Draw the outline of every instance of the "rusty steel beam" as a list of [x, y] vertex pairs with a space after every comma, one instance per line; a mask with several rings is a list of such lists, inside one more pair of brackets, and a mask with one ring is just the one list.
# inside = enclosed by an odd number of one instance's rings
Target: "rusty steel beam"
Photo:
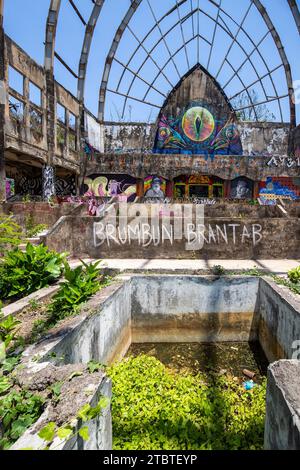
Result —
[[86, 76], [87, 67], [89, 58], [90, 50], [93, 38], [94, 32], [105, 0], [94, 0], [94, 6], [87, 25], [86, 26], [85, 34], [79, 63], [78, 79], [77, 94], [78, 99], [83, 102], [84, 100], [84, 96]]
[[253, 0], [253, 2], [260, 13], [264, 21], [272, 36], [284, 67], [287, 83], [289, 100], [290, 106], [290, 119], [291, 127], [296, 127], [296, 110], [294, 100], [294, 94], [293, 81], [291, 69], [289, 62], [282, 43], [279, 35], [266, 9], [262, 4], [260, 0]]
[[103, 74], [102, 81], [100, 88], [99, 97], [99, 119], [101, 123], [104, 119], [104, 114], [105, 102], [107, 86], [112, 64], [115, 55], [119, 44], [127, 27], [134, 14], [139, 6], [143, 0], [133, 0], [128, 10], [117, 31], [114, 38], [109, 52], [106, 61]]
[[296, 25], [298, 29], [299, 35], [300, 33], [300, 14], [299, 9], [297, 5], [296, 0], [288, 0], [289, 5], [295, 20], [296, 24]]
[[46, 71], [52, 71], [53, 73], [54, 67], [55, 44], [57, 25], [59, 13], [61, 5], [61, 0], [51, 0], [47, 19], [46, 24], [45, 49], [45, 58], [44, 63]]

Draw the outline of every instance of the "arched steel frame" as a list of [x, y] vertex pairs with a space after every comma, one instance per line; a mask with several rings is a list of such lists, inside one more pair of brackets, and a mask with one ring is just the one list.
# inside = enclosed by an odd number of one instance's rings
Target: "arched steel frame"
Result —
[[[203, 68], [208, 70], [211, 62], [212, 54], [215, 43], [217, 28], [225, 32], [232, 40], [228, 50], [215, 77], [216, 81], [226, 63], [232, 70], [232, 74], [222, 87], [224, 91], [236, 76], [243, 87], [237, 94], [228, 97], [229, 102], [245, 91], [250, 104], [235, 111], [252, 107], [256, 116], [255, 107], [277, 100], [282, 121], [283, 115], [280, 100], [289, 97], [290, 121], [292, 126], [296, 125], [293, 83], [291, 69], [280, 37], [266, 9], [259, 0], [250, 0], [249, 6], [240, 24], [222, 8], [222, 1], [208, 0], [217, 10], [216, 19], [202, 8], [199, 0], [195, 8], [192, 0], [174, 0], [175, 5], [160, 18], [156, 16], [149, 0], [144, 0], [148, 5], [155, 24], [140, 41], [130, 26], [130, 21], [143, 0], [131, 0], [131, 4], [116, 33], [110, 48], [105, 64], [99, 92], [99, 119], [103, 122], [106, 96], [108, 91], [124, 97], [123, 115], [125, 110], [127, 101], [132, 99], [154, 107], [161, 108], [147, 99], [149, 92], [153, 90], [166, 99], [167, 95], [154, 85], [157, 79], [161, 74], [173, 90], [173, 86], [165, 70], [168, 64], [172, 63], [180, 80], [181, 77], [176, 62], [176, 55], [183, 50], [188, 69], [191, 69], [187, 47], [190, 42], [197, 40], [197, 58], [200, 65], [200, 39], [204, 40], [210, 47], [209, 57], [205, 68], [203, 63]], [[88, 22], [85, 27], [85, 31], [78, 69], [78, 99], [84, 102], [84, 93], [86, 74], [90, 51], [95, 29], [105, 0], [91, 0], [94, 5]], [[55, 45], [56, 33], [61, 4], [61, 0], [51, 0], [46, 24], [45, 47], [45, 69], [52, 72], [54, 68]], [[243, 26], [254, 4], [264, 21], [267, 28], [266, 33], [257, 45]], [[127, 28], [139, 44], [127, 62], [123, 63], [116, 56], [116, 52]], [[271, 70], [259, 48], [270, 33], [276, 46], [282, 63]], [[283, 66], [289, 94], [280, 96], [277, 91], [272, 74]], [[214, 29], [211, 41], [200, 34], [199, 19], [200, 12], [214, 22]], [[172, 54], [167, 43], [166, 36], [177, 27], [179, 26], [183, 44]], [[234, 44], [238, 45], [245, 55], [245, 61], [237, 68], [233, 67], [228, 58], [230, 52]], [[108, 84], [112, 66], [114, 61], [124, 68], [115, 90], [109, 89]], [[258, 79], [246, 86], [239, 73], [248, 60]], [[169, 55], [169, 57], [163, 66], [159, 66], [152, 54], [155, 48], [163, 42]], [[157, 69], [157, 73], [152, 81], [141, 76], [140, 71], [149, 59]], [[148, 87], [142, 99], [130, 95], [131, 91], [136, 79], [140, 80]], [[253, 103], [249, 90], [258, 83], [261, 85], [265, 99], [258, 103]], [[135, 72], [130, 65], [132, 59], [140, 48], [146, 53], [146, 57], [141, 66]], [[178, 20], [164, 34], [161, 28], [161, 22], [175, 11], [177, 11]], [[294, 17], [297, 28], [300, 34], [300, 14], [295, 0], [287, 0], [289, 6]], [[259, 76], [252, 58], [254, 52], [258, 53], [267, 71], [264, 75]], [[161, 37], [149, 51], [145, 45], [146, 40], [157, 27]], [[121, 82], [126, 71], [130, 72], [133, 76], [126, 93], [120, 91]], [[238, 39], [239, 32], [243, 32], [254, 48], [248, 53]], [[193, 35], [188, 41], [185, 36], [183, 25], [191, 17]], [[263, 81], [266, 77], [270, 79], [275, 96], [268, 97]], [[190, 9], [188, 14], [182, 17], [180, 6], [189, 1]], [[238, 28], [235, 36], [231, 33], [227, 21], [231, 21]]]
[[[105, 100], [107, 91], [117, 94], [125, 98], [123, 113], [128, 99], [139, 101], [154, 107], [160, 107], [146, 100], [150, 90], [156, 91], [154, 84], [160, 73], [166, 78], [164, 71], [169, 62], [175, 63], [174, 58], [182, 49], [186, 49], [187, 44], [195, 39], [199, 42], [200, 38], [206, 41], [213, 50], [217, 26], [233, 39], [215, 78], [217, 79], [225, 63], [231, 68], [233, 73], [231, 77], [226, 83], [223, 89], [227, 87], [234, 77], [238, 79], [244, 88], [234, 96], [228, 98], [232, 100], [243, 92], [247, 94], [250, 104], [235, 111], [239, 111], [252, 107], [256, 116], [256, 107], [273, 101], [278, 101], [281, 119], [283, 122], [283, 114], [280, 100], [289, 97], [291, 125], [295, 126], [296, 121], [295, 114], [295, 105], [293, 99], [293, 83], [290, 65], [278, 33], [267, 12], [259, 0], [250, 0], [250, 4], [241, 22], [237, 23], [222, 7], [222, 1], [217, 5], [214, 0], [209, 0], [218, 10], [216, 19], [201, 8], [199, 1], [197, 7], [193, 9], [193, 4], [190, 0], [190, 13], [184, 17], [180, 16], [179, 7], [188, 0], [176, 0], [176, 4], [158, 20], [151, 7], [151, 11], [154, 21], [154, 25], [140, 41], [129, 26], [130, 21], [142, 0], [136, 0], [131, 5], [116, 34], [106, 61], [99, 96], [99, 120], [104, 121]], [[162, 68], [155, 63], [159, 73], [149, 85], [143, 99], [139, 99], [129, 94], [136, 79], [141, 79], [139, 72], [148, 59], [154, 61], [150, 53], [162, 42], [166, 45], [166, 36], [179, 25], [183, 36], [182, 24], [191, 16], [194, 33], [194, 15], [203, 14], [215, 23], [215, 28], [213, 38], [211, 42], [199, 34], [199, 19], [197, 31], [190, 40], [184, 41], [182, 46], [172, 54], [168, 48], [169, 58]], [[257, 45], [243, 26], [253, 5], [254, 5], [262, 17], [267, 28], [267, 32]], [[127, 27], [139, 43], [128, 61], [124, 64], [115, 58], [118, 46]], [[282, 63], [277, 67], [270, 69], [259, 47], [270, 33], [278, 50]], [[280, 66], [284, 68], [288, 90], [288, 94], [280, 96], [277, 91], [272, 75]], [[109, 89], [108, 85], [109, 75], [114, 60], [124, 67], [118, 85], [115, 90]], [[234, 44], [238, 45], [246, 56], [244, 63], [236, 70], [227, 58]], [[243, 66], [248, 60], [258, 79], [246, 86], [239, 73]], [[130, 68], [130, 63], [140, 47], [146, 52], [147, 56], [140, 68], [135, 72]], [[254, 104], [248, 90], [259, 82], [265, 95], [264, 100]], [[177, 9], [178, 13], [178, 21], [171, 26], [168, 31], [163, 34], [159, 24]], [[260, 77], [251, 58], [254, 52], [258, 53], [268, 72]], [[161, 37], [149, 52], [144, 45], [145, 41], [157, 27], [161, 35]], [[122, 78], [127, 70], [133, 75], [133, 77], [126, 93], [119, 91]], [[253, 46], [252, 52], [248, 53], [238, 39], [238, 35], [240, 31], [244, 33]], [[276, 97], [268, 97], [263, 81], [266, 76], [270, 79]], [[220, 17], [220, 12], [235, 24], [239, 28], [234, 36], [230, 32], [226, 21]], [[199, 44], [197, 54], [199, 59]], [[210, 63], [211, 57], [211, 52], [208, 63]], [[150, 7], [149, 0], [146, 0]]]

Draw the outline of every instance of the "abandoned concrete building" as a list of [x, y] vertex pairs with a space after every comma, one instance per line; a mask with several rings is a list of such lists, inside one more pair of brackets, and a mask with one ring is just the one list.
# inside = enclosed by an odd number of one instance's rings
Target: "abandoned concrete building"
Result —
[[[104, 5], [104, 1], [91, 2], [90, 18], [82, 23], [84, 35], [78, 69], [72, 70], [55, 49], [56, 32], [60, 25], [60, 2], [52, 1], [47, 19], [44, 64], [38, 64], [2, 30], [1, 51], [4, 58], [1, 68], [4, 87], [5, 106], [1, 113], [1, 125], [5, 128], [1, 142], [1, 175], [6, 181], [6, 195], [2, 186], [2, 199], [26, 194], [39, 197], [93, 194], [98, 197], [117, 196], [121, 199], [131, 201], [146, 196], [154, 177], [158, 178], [163, 194], [170, 199], [258, 198], [271, 204], [279, 197], [294, 201], [300, 198], [300, 164], [299, 129], [296, 125], [296, 115], [292, 73], [284, 47], [267, 11], [259, 1], [253, 1], [241, 23], [220, 8], [220, 18], [215, 18], [214, 13], [185, 2], [173, 6], [159, 18], [155, 13], [139, 40], [135, 28], [147, 2], [133, 1], [118, 29], [104, 64], [102, 82], [99, 76], [99, 104], [97, 117], [91, 113], [85, 103], [86, 77], [94, 31]], [[77, 82], [77, 96], [73, 94], [55, 80], [55, 65], [58, 61]], [[253, 15], [259, 19], [260, 43], [254, 41], [255, 33], [247, 28], [247, 19]], [[214, 59], [219, 40], [229, 42], [223, 58]], [[196, 28], [197, 14], [212, 30], [200, 34]], [[169, 40], [181, 30], [179, 46], [170, 48]], [[125, 53], [123, 45], [129, 34], [133, 40]], [[70, 13], [82, 20], [80, 13], [71, 7]], [[156, 57], [164, 46], [159, 65]], [[239, 61], [230, 59], [239, 52]], [[180, 59], [180, 68], [187, 71], [181, 74], [177, 64]], [[271, 65], [270, 54], [275, 56]], [[117, 113], [110, 112], [114, 105]]]
[[[300, 449], [300, 93], [299, 66], [300, 14], [297, 0], [0, 0], [0, 349], [13, 357], [8, 367], [0, 354], [0, 449], [45, 448], [81, 450], [190, 449]], [[9, 416], [8, 397], [16, 392], [37, 393], [38, 413], [16, 432]], [[16, 354], [15, 320], [22, 334], [24, 349]], [[45, 274], [36, 262], [45, 257]], [[6, 339], [4, 332], [10, 327], [14, 333]]]

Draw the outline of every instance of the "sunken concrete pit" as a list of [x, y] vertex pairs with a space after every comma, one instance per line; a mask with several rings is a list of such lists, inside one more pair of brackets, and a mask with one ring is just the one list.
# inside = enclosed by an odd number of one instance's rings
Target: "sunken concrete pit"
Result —
[[[48, 367], [64, 367], [74, 364], [80, 365], [92, 360], [105, 364], [109, 364], [124, 357], [131, 343], [230, 342], [246, 342], [259, 341], [263, 350], [271, 365], [268, 372], [267, 413], [265, 436], [265, 447], [269, 449], [300, 449], [300, 397], [299, 393], [300, 361], [290, 361], [295, 355], [295, 346], [300, 338], [300, 301], [286, 289], [278, 286], [268, 278], [236, 276], [143, 275], [118, 276], [113, 284], [96, 294], [82, 309], [79, 315], [66, 320], [54, 330], [42, 341], [28, 348], [23, 355], [23, 362], [29, 374]], [[90, 423], [91, 441], [87, 447], [82, 443], [64, 443], [61, 448], [78, 448], [111, 449], [112, 435], [109, 406], [98, 423]], [[100, 392], [108, 397], [112, 396], [110, 380], [102, 375], [98, 388], [94, 385], [93, 400]], [[29, 447], [36, 429], [34, 424], [12, 448]]]

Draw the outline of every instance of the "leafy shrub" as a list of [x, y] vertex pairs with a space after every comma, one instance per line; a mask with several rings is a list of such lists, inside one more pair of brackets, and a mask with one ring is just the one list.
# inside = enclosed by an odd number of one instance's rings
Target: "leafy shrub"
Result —
[[34, 237], [41, 232], [48, 228], [49, 227], [45, 224], [36, 224], [34, 223], [34, 219], [32, 215], [28, 215], [25, 220], [25, 233], [28, 238]]
[[211, 269], [212, 274], [218, 276], [224, 275], [225, 273], [225, 268], [223, 266], [219, 265], [214, 265]]
[[300, 282], [296, 283], [282, 277], [274, 275], [273, 278], [273, 279], [278, 285], [282, 285], [288, 288], [294, 293], [300, 295]]
[[43, 411], [44, 399], [27, 391], [22, 390], [18, 392], [13, 391], [0, 399], [0, 417], [4, 431], [0, 440], [0, 450], [8, 449], [31, 425], [37, 421]]
[[288, 272], [288, 277], [291, 282], [296, 283], [300, 283], [300, 266], [297, 266], [299, 267], [293, 269]]
[[99, 290], [100, 286], [100, 278], [99, 280], [100, 271], [98, 267], [100, 261], [89, 265], [82, 261], [81, 265], [74, 269], [71, 269], [67, 262], [65, 265], [65, 270], [64, 272], [65, 280], [61, 285], [59, 291], [54, 295], [53, 299], [48, 308], [52, 321], [56, 322], [64, 318], [73, 314], [80, 305], [86, 301]]
[[172, 373], [155, 358], [142, 355], [135, 358], [131, 357], [107, 369], [108, 375], [112, 378], [113, 387], [112, 412], [114, 435], [114, 450], [230, 450], [263, 449], [266, 382], [250, 391], [245, 391], [240, 383], [227, 376], [210, 376]]
[[50, 250], [46, 247], [42, 245], [34, 246], [28, 243], [24, 252], [17, 248], [7, 253], [0, 265], [0, 285], [1, 299], [4, 300], [12, 298], [17, 299], [25, 296], [56, 281], [61, 275], [63, 268], [63, 263], [65, 259], [65, 254], [60, 254]]
[[0, 255], [4, 253], [6, 249], [19, 245], [21, 242], [22, 234], [22, 230], [20, 226], [16, 223], [14, 221], [13, 217], [5, 215], [0, 215]]
[[17, 339], [16, 333], [17, 329], [18, 326], [21, 322], [17, 320], [11, 315], [4, 317], [3, 312], [2, 314], [0, 310], [0, 342], [4, 343], [6, 350], [11, 344], [11, 343]]

